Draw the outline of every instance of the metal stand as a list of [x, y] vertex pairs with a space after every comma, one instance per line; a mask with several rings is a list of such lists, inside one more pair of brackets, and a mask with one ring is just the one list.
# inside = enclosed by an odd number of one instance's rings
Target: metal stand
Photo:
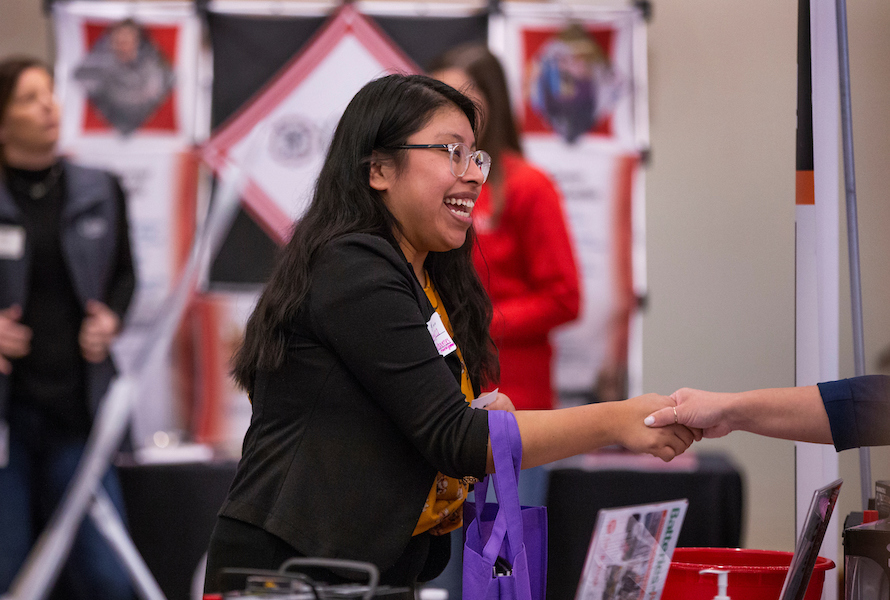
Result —
[[[848, 45], [846, 0], [836, 0], [839, 63], [840, 95], [844, 169], [850, 280], [855, 376], [865, 375], [866, 370], [865, 365], [859, 249], [857, 204], [853, 142], [851, 96], [850, 85], [849, 50]], [[871, 493], [871, 469], [869, 448], [859, 448], [860, 475], [863, 510], [867, 509]]]
[[146, 600], [166, 600], [165, 596], [130, 538], [125, 526], [111, 501], [101, 487], [93, 500], [89, 515], [98, 529], [123, 561], [125, 566], [128, 571], [140, 597]]

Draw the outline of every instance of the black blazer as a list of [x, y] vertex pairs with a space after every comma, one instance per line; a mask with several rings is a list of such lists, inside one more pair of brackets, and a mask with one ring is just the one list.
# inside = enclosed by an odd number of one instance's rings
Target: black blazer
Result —
[[286, 361], [279, 370], [258, 374], [252, 396], [253, 413], [235, 480], [220, 514], [262, 527], [307, 556], [346, 558], [373, 562], [383, 571], [392, 566], [408, 544], [438, 470], [453, 477], [484, 477], [488, 437], [487, 412], [469, 408], [459, 386], [460, 364], [454, 352], [444, 358], [439, 355], [426, 326], [434, 311], [403, 254], [382, 238], [366, 234], [352, 234], [333, 241], [321, 251], [313, 267], [311, 288], [290, 328]]

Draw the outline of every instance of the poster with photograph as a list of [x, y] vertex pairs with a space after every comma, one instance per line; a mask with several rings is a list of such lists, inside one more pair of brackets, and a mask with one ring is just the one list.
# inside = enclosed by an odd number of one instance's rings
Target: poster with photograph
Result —
[[101, 147], [111, 143], [123, 149], [136, 152], [193, 143], [195, 128], [196, 102], [198, 94], [198, 56], [200, 40], [200, 25], [192, 4], [183, 2], [139, 4], [80, 0], [53, 5], [58, 55], [55, 69], [57, 92], [63, 103], [61, 139], [63, 147], [78, 146]]
[[578, 6], [557, 12], [545, 5], [505, 2], [502, 17], [492, 20], [490, 36], [493, 51], [502, 57], [515, 103], [514, 110], [522, 129], [522, 143], [526, 157], [552, 175], [562, 193], [579, 264], [583, 302], [579, 318], [556, 332], [554, 378], [561, 402], [570, 404], [622, 398], [641, 383], [640, 370], [629, 370], [630, 356], [640, 348], [632, 346], [631, 325], [638, 299], [645, 295], [644, 197], [642, 161], [648, 146], [648, 114], [646, 100], [645, 21], [637, 8], [611, 9]]

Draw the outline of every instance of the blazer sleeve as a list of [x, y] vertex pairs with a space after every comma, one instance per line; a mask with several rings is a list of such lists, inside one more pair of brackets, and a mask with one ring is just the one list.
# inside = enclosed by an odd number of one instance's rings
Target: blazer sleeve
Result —
[[445, 360], [439, 354], [427, 328], [426, 310], [433, 312], [405, 258], [384, 239], [370, 235], [350, 235], [328, 244], [313, 268], [313, 279], [308, 302], [311, 326], [320, 340], [333, 351], [425, 459], [439, 471], [457, 478], [466, 475], [484, 476], [487, 453], [488, 429], [486, 411], [471, 409]]
[[818, 384], [824, 405], [829, 418], [833, 442], [838, 451], [860, 447], [886, 445], [890, 445], [890, 376], [882, 375], [869, 375]]

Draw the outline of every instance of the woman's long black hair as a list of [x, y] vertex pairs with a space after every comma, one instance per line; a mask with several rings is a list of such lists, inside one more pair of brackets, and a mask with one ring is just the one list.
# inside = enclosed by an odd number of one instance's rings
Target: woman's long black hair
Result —
[[[441, 82], [422, 75], [391, 75], [370, 82], [359, 91], [346, 108], [338, 124], [307, 211], [295, 226], [293, 236], [284, 249], [247, 325], [244, 342], [234, 356], [233, 375], [240, 386], [251, 392], [257, 370], [274, 370], [283, 364], [286, 348], [287, 325], [295, 316], [309, 288], [313, 261], [320, 249], [340, 235], [359, 232], [379, 235], [398, 248], [394, 232], [400, 226], [377, 191], [369, 187], [371, 152], [391, 156], [397, 169], [403, 164], [404, 152], [384, 150], [406, 143], [409, 136], [423, 128], [438, 110], [447, 106], [456, 106], [466, 115], [475, 133], [477, 124], [477, 108], [467, 97]], [[471, 379], [481, 387], [498, 379], [498, 367], [494, 346], [489, 334], [492, 307], [472, 264], [471, 251], [475, 238], [472, 226], [462, 247], [443, 253], [429, 252], [425, 267], [446, 308]]]

